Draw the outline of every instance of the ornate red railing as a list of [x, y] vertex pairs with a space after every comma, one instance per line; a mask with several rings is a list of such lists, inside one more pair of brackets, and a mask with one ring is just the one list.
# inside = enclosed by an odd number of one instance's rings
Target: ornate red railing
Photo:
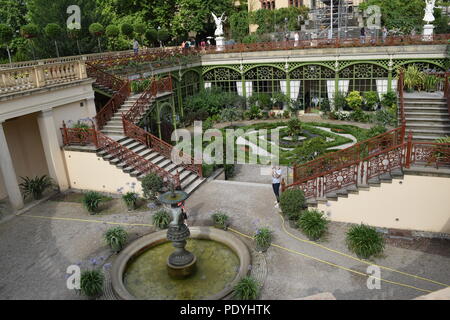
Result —
[[[362, 184], [367, 184], [367, 180], [383, 170], [392, 170], [397, 168], [398, 160], [394, 161], [395, 155], [398, 155], [398, 149], [402, 154], [405, 144], [405, 127], [403, 126], [354, 145], [346, 149], [328, 154], [307, 163], [294, 166], [294, 183], [283, 187], [283, 190], [290, 189], [303, 189], [306, 198], [315, 197], [321, 197], [330, 192], [351, 185]], [[388, 162], [384, 161], [386, 156], [389, 158]], [[386, 166], [381, 166], [380, 163]]]
[[143, 115], [147, 110], [146, 110], [150, 104], [153, 97], [156, 97], [158, 93], [167, 92], [172, 92], [172, 80], [171, 76], [169, 76], [159, 80], [155, 80], [151, 81], [151, 82], [147, 88], [130, 109], [125, 116], [126, 119], [133, 123], [137, 123]]
[[202, 177], [202, 164], [195, 164], [194, 159], [189, 155], [177, 150], [176, 148], [141, 128], [129, 121], [123, 115], [123, 120], [124, 134], [128, 137], [136, 140], [146, 145], [173, 162], [181, 166], [187, 170], [196, 173], [200, 177]]
[[100, 130], [105, 126], [107, 122], [111, 120], [111, 119], [121, 106], [129, 97], [131, 93], [131, 87], [129, 82], [125, 82], [123, 85], [113, 96], [101, 110], [97, 114], [95, 118], [96, 119], [97, 129]]
[[438, 167], [443, 165], [448, 166], [450, 165], [450, 143], [417, 142], [413, 141], [411, 145], [411, 164], [427, 165], [435, 165], [438, 169]]
[[63, 128], [61, 128], [63, 137], [64, 145], [79, 145], [83, 146], [90, 145], [94, 145], [99, 150], [101, 150], [112, 157], [119, 159], [120, 162], [124, 163], [124, 168], [130, 168], [132, 172], [136, 170], [138, 175], [154, 173], [161, 177], [164, 183], [172, 185], [176, 188], [180, 188], [180, 178], [179, 173], [173, 174], [162, 169], [143, 157], [122, 145], [121, 144], [93, 128], [86, 129], [82, 128], [67, 128], [63, 122]]
[[96, 83], [97, 83], [113, 90], [114, 91], [119, 91], [123, 86], [126, 82], [126, 81], [106, 72], [89, 63], [86, 63], [86, 70], [89, 77], [94, 78], [96, 79]]

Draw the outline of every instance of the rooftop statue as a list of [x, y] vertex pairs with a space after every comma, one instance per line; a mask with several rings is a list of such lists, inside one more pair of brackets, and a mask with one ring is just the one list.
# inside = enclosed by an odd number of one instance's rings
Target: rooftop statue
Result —
[[224, 13], [218, 18], [213, 12], [212, 15], [214, 19], [216, 25], [215, 36], [219, 37], [223, 36], [224, 32], [223, 31], [223, 23], [226, 21], [227, 17], [224, 17]]
[[425, 15], [423, 19], [423, 20], [429, 24], [430, 23], [436, 20], [433, 14], [436, 0], [425, 0], [426, 4], [425, 11]]

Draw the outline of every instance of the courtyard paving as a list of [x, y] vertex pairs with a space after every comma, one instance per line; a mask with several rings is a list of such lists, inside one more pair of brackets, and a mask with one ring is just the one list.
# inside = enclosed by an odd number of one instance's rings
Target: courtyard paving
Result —
[[[450, 284], [450, 254], [437, 250], [430, 252], [423, 245], [419, 251], [387, 245], [383, 257], [375, 259], [376, 263], [391, 269], [381, 269], [381, 288], [372, 290], [367, 289], [365, 274], [368, 264], [358, 260], [346, 248], [344, 238], [348, 225], [332, 223], [325, 240], [317, 244], [308, 242], [302, 234], [282, 221], [275, 206], [269, 177], [261, 178], [265, 183], [248, 183], [243, 175], [238, 175], [235, 181], [225, 181], [213, 180], [202, 185], [186, 202], [189, 215], [188, 225], [211, 225], [210, 214], [218, 210], [226, 212], [231, 218], [231, 230], [251, 248], [255, 247], [248, 237], [253, 235], [258, 228], [267, 226], [274, 231], [274, 244], [265, 255], [265, 270], [257, 270], [259, 274], [265, 276], [261, 299], [295, 299], [323, 292], [331, 292], [338, 299], [410, 299], [443, 288], [443, 284]], [[108, 209], [103, 215], [89, 216], [79, 203], [59, 201], [46, 201], [28, 212], [0, 224], [0, 267], [2, 271], [0, 278], [0, 299], [84, 299], [73, 291], [66, 289], [67, 267], [76, 264], [86, 269], [108, 262], [104, 267], [108, 267], [112, 253], [103, 242], [102, 235], [109, 228], [117, 223], [123, 225], [130, 235], [130, 241], [155, 230], [151, 225], [151, 212], [146, 210], [135, 212]], [[262, 168], [250, 167], [243, 170], [249, 176]]]

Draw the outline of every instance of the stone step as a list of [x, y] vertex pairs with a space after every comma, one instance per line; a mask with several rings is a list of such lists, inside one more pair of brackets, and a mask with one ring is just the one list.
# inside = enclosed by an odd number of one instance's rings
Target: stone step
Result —
[[450, 121], [450, 117], [448, 113], [447, 112], [443, 113], [434, 113], [424, 112], [410, 113], [406, 112], [405, 114], [405, 118], [408, 119], [441, 119], [445, 120]]
[[409, 113], [419, 113], [423, 112], [432, 113], [447, 114], [448, 116], [448, 111], [447, 107], [429, 107], [415, 106], [413, 107], [405, 107], [404, 109], [406, 114]]
[[434, 142], [435, 140], [446, 136], [444, 135], [413, 135], [413, 140], [420, 141]]
[[190, 195], [200, 187], [206, 180], [205, 178], [201, 178], [197, 177], [197, 179], [192, 182], [184, 191]]
[[406, 123], [406, 130], [415, 128], [420, 129], [435, 130], [433, 129], [445, 130], [449, 128], [450, 128], [450, 124], [442, 123], [434, 123], [431, 125], [418, 122], [409, 122], [411, 123]]
[[183, 190], [190, 186], [195, 180], [199, 178], [198, 176], [191, 172], [189, 172], [189, 176], [181, 182], [181, 189], [183, 189]]
[[124, 135], [124, 131], [122, 130], [106, 130], [105, 129], [101, 130], [102, 133], [110, 137], [113, 136], [122, 136]]

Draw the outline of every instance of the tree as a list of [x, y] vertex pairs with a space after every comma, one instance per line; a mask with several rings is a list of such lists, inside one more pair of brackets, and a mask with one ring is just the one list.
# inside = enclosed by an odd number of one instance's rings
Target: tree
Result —
[[121, 25], [121, 32], [127, 40], [131, 40], [133, 38], [134, 34], [134, 29], [132, 25], [127, 23], [125, 23]]
[[168, 30], [166, 29], [159, 29], [157, 35], [158, 33], [158, 41], [162, 44], [170, 39], [170, 34]]
[[92, 35], [97, 38], [98, 44], [99, 52], [101, 52], [101, 47], [100, 38], [103, 34], [104, 32], [104, 28], [102, 24], [98, 23], [94, 23], [89, 26], [89, 31], [91, 34]]
[[116, 46], [116, 42], [118, 37], [120, 34], [120, 30], [118, 26], [114, 25], [110, 25], [108, 26], [107, 27], [105, 33], [107, 37], [110, 41], [112, 46], [112, 50], [114, 51]]
[[37, 25], [30, 23], [32, 24], [29, 24], [22, 26], [21, 30], [21, 34], [24, 38], [28, 40], [31, 46], [33, 54], [33, 58], [36, 59], [36, 57], [33, 39], [39, 36], [39, 29]]
[[145, 37], [152, 46], [158, 41], [158, 31], [152, 28], [145, 32]]
[[44, 31], [45, 35], [54, 41], [55, 46], [56, 50], [57, 57], [59, 58], [59, 52], [57, 40], [61, 37], [62, 33], [62, 29], [58, 24], [54, 23], [50, 23], [45, 27]]
[[233, 39], [240, 42], [249, 34], [249, 15], [247, 11], [239, 11], [241, 12], [234, 13], [231, 15], [229, 20], [230, 22], [230, 26]]
[[0, 24], [0, 44], [2, 47], [6, 47], [7, 52], [10, 63], [12, 63], [11, 54], [9, 48], [9, 46], [13, 38], [14, 34], [14, 33], [13, 29], [9, 26], [5, 24]]
[[144, 38], [146, 30], [146, 25], [143, 23], [137, 22], [139, 23], [135, 23], [133, 27], [134, 27], [134, 31], [140, 38], [142, 44], [144, 42]]

